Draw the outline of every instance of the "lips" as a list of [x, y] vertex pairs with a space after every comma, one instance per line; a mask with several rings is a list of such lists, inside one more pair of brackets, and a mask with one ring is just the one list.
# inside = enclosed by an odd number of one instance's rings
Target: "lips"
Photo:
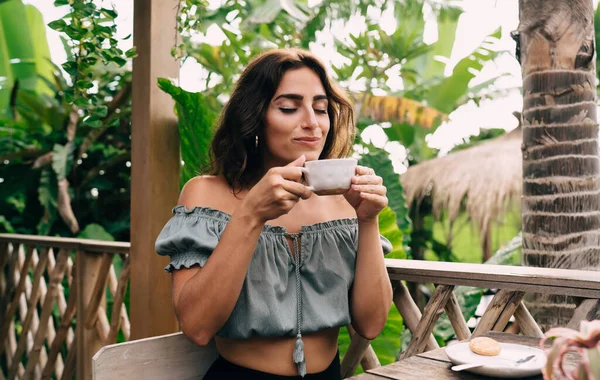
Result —
[[293, 140], [297, 143], [310, 146], [316, 146], [320, 144], [321, 139], [317, 137], [299, 137], [301, 138], [296, 138]]
[[302, 142], [316, 142], [320, 141], [320, 138], [316, 137], [303, 137], [299, 138], [295, 138], [294, 140]]

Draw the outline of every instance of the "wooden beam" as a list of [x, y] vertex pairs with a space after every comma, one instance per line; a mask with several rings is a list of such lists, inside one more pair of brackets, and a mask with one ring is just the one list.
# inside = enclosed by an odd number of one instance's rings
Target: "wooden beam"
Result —
[[524, 335], [541, 338], [545, 337], [544, 336], [543, 332], [537, 324], [535, 320], [531, 315], [523, 301], [522, 300], [514, 313], [515, 319]]
[[502, 289], [496, 293], [478, 324], [473, 332], [472, 336], [479, 336], [487, 333], [493, 330], [496, 331], [502, 331], [520, 303], [524, 295], [524, 292], [510, 291]]
[[402, 355], [402, 358], [405, 359], [425, 351], [427, 344], [427, 339], [432, 332], [438, 319], [443, 312], [446, 305], [453, 292], [453, 286], [443, 285], [438, 285], [425, 308], [423, 315], [413, 333], [412, 338], [406, 350]]
[[569, 322], [567, 327], [575, 330], [579, 330], [581, 321], [585, 320], [588, 321], [600, 318], [600, 300], [588, 299], [582, 302], [576, 309], [573, 317]]
[[462, 285], [547, 294], [568, 295], [586, 298], [600, 299], [600, 277], [595, 271], [524, 267], [518, 266], [440, 262], [433, 262], [413, 260], [385, 259], [390, 279], [414, 282], [442, 284], [447, 285]]
[[[394, 295], [393, 297], [393, 301], [404, 321], [414, 337], [418, 325], [422, 317], [422, 314], [412, 298], [408, 289], [402, 281], [392, 281]], [[427, 338], [427, 350], [432, 350], [440, 347], [431, 333]]]
[[177, 201], [179, 190], [179, 141], [173, 102], [169, 95], [161, 91], [157, 85], [157, 77], [178, 77], [179, 64], [169, 53], [175, 42], [177, 0], [134, 0], [134, 41], [138, 54], [133, 63], [132, 118], [131, 227], [131, 279], [130, 286], [131, 340], [177, 332], [178, 324], [171, 305], [171, 278], [162, 270], [168, 263], [168, 258], [158, 256], [155, 251], [155, 240], [158, 234], [171, 215], [170, 211]]
[[361, 360], [370, 346], [370, 340], [364, 338], [358, 334], [356, 334], [352, 327], [349, 324], [348, 328], [348, 332], [351, 338], [351, 342], [347, 351], [343, 358], [341, 365], [342, 378], [346, 378], [352, 376], [358, 367]]
[[471, 333], [464, 316], [460, 308], [456, 295], [452, 293], [444, 309], [450, 321], [458, 339], [462, 340], [470, 339]]

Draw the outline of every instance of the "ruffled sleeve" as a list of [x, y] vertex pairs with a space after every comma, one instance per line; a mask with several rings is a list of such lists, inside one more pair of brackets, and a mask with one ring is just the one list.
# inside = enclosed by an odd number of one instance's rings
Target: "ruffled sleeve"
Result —
[[160, 233], [155, 243], [156, 252], [161, 255], [170, 257], [170, 263], [164, 268], [169, 273], [182, 268], [189, 268], [194, 265], [204, 266], [217, 244], [226, 223], [215, 211], [196, 207], [190, 211], [184, 206], [176, 206], [173, 210], [173, 217], [169, 220]]

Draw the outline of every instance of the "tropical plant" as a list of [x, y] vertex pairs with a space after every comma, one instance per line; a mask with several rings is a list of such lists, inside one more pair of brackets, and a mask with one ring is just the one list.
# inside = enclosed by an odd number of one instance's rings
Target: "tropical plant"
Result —
[[50, 54], [41, 13], [34, 6], [23, 4], [22, 0], [0, 1], [0, 78], [0, 118], [9, 118], [13, 116], [13, 112], [11, 108], [11, 95], [16, 88], [31, 93], [49, 93], [49, 89], [45, 85], [44, 80], [52, 79], [53, 69], [49, 61]]
[[[0, 178], [6, 179], [0, 186], [0, 228], [8, 232], [50, 235], [71, 236], [129, 240], [129, 175], [126, 163], [130, 155], [130, 106], [131, 72], [117, 66], [126, 63], [125, 53], [115, 48], [114, 10], [98, 9], [90, 0], [71, 3], [71, 13], [49, 25], [67, 35], [68, 61], [62, 66], [69, 76], [64, 77], [60, 69], [52, 65], [52, 78], [41, 77], [46, 90], [36, 93], [16, 85], [12, 88], [12, 118], [2, 120], [0, 131], [0, 159], [4, 163], [0, 167]], [[68, 2], [55, 1], [57, 7]]]
[[[544, 337], [540, 343], [540, 347], [544, 350], [546, 341], [553, 340], [553, 344], [547, 352], [547, 361], [545, 366], [542, 370], [543, 374], [545, 380], [559, 379], [563, 378], [579, 380], [589, 380], [600, 379], [600, 320], [582, 321], [580, 327], [579, 331], [568, 328], [553, 328], [546, 332]], [[578, 353], [580, 357], [577, 366], [570, 371], [566, 370], [564, 364], [564, 357], [569, 351], [574, 351]]]

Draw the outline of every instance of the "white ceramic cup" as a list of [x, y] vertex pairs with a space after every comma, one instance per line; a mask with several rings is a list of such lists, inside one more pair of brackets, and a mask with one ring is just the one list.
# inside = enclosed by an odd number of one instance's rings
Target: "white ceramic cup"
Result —
[[356, 173], [357, 160], [353, 158], [345, 158], [343, 159], [328, 159], [309, 161], [305, 162], [304, 167], [301, 168], [309, 189], [318, 195], [325, 195], [344, 194], [351, 188], [351, 179]]

